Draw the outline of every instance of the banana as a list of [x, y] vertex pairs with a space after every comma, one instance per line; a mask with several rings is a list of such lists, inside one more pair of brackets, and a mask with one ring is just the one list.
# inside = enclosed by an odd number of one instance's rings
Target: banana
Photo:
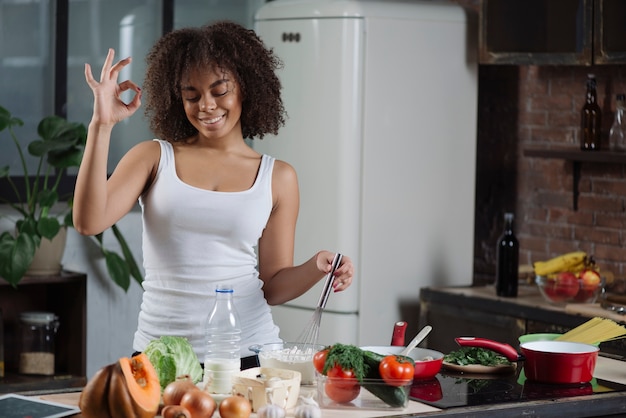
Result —
[[543, 276], [562, 271], [569, 271], [573, 268], [576, 269], [580, 267], [580, 265], [584, 264], [587, 257], [586, 252], [580, 251], [576, 251], [574, 252], [566, 253], [545, 261], [538, 261], [532, 264], [536, 275]]

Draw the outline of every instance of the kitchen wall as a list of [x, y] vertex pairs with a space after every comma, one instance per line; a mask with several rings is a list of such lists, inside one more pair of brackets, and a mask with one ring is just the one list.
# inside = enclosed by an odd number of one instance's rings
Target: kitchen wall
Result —
[[[594, 256], [601, 269], [612, 272], [618, 280], [626, 278], [626, 194], [626, 165], [602, 163], [582, 163], [579, 187], [578, 211], [573, 209], [573, 163], [564, 160], [524, 157], [524, 148], [556, 148], [579, 149], [580, 133], [580, 111], [585, 99], [587, 73], [595, 73], [598, 83], [598, 99], [603, 111], [604, 145], [608, 145], [608, 133], [614, 117], [616, 93], [626, 93], [626, 65], [570, 66], [551, 66], [479, 65], [478, 125], [474, 284], [492, 283], [495, 276], [495, 243], [502, 232], [504, 211], [512, 211], [516, 214], [515, 228], [520, 244], [520, 264], [527, 264], [571, 251], [583, 250]], [[465, 7], [468, 13], [478, 15], [481, 0], [453, 0]], [[624, 292], [623, 286], [615, 289]]]
[[582, 250], [594, 255], [601, 269], [612, 271], [618, 278], [626, 275], [625, 225], [626, 189], [624, 164], [582, 163], [578, 210], [573, 210], [573, 163], [563, 160], [524, 157], [523, 152], [526, 147], [579, 149], [580, 131], [580, 111], [585, 99], [585, 82], [587, 73], [594, 73], [598, 81], [598, 100], [603, 110], [603, 132], [606, 138], [614, 117], [616, 93], [626, 93], [626, 65], [580, 66], [483, 66], [479, 70], [478, 163], [476, 203], [477, 207], [475, 268], [477, 281], [488, 281], [493, 275], [496, 241], [502, 229], [502, 214], [507, 209], [516, 212], [516, 229], [520, 244], [520, 263], [530, 263], [569, 251]]

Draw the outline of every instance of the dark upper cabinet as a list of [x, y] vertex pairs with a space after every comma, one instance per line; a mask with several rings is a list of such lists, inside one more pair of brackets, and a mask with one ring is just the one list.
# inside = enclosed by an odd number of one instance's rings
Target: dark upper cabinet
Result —
[[482, 0], [480, 17], [479, 56], [480, 64], [586, 65], [599, 64], [626, 63], [626, 1], [622, 0]]
[[622, 0], [595, 0], [594, 5], [594, 52], [593, 60], [594, 64], [622, 64], [626, 63], [626, 1]]

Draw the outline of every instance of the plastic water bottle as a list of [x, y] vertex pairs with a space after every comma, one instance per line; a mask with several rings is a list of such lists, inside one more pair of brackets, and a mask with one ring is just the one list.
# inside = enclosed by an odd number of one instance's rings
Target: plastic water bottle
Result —
[[239, 319], [233, 301], [233, 291], [232, 287], [218, 286], [216, 290], [215, 304], [207, 319], [206, 328], [206, 349], [204, 361], [204, 386], [210, 393], [221, 394], [230, 394], [232, 390], [232, 378], [241, 369], [240, 356], [240, 349], [241, 331]]

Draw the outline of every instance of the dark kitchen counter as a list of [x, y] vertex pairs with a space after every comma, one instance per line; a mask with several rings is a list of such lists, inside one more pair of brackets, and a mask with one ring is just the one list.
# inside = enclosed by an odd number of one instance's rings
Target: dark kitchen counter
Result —
[[[554, 305], [545, 300], [534, 285], [524, 285], [519, 288], [518, 297], [512, 298], [497, 297], [493, 286], [435, 287], [422, 288], [420, 292], [420, 327], [429, 324], [434, 328], [423, 346], [447, 353], [457, 348], [454, 338], [461, 336], [476, 336], [502, 341], [514, 346], [519, 344], [518, 337], [525, 334], [542, 332], [563, 333], [582, 324], [595, 316], [601, 316], [623, 323], [626, 317], [604, 310], [597, 304], [586, 304]], [[626, 340], [620, 340], [601, 344], [602, 353], [619, 358], [626, 358]]]

